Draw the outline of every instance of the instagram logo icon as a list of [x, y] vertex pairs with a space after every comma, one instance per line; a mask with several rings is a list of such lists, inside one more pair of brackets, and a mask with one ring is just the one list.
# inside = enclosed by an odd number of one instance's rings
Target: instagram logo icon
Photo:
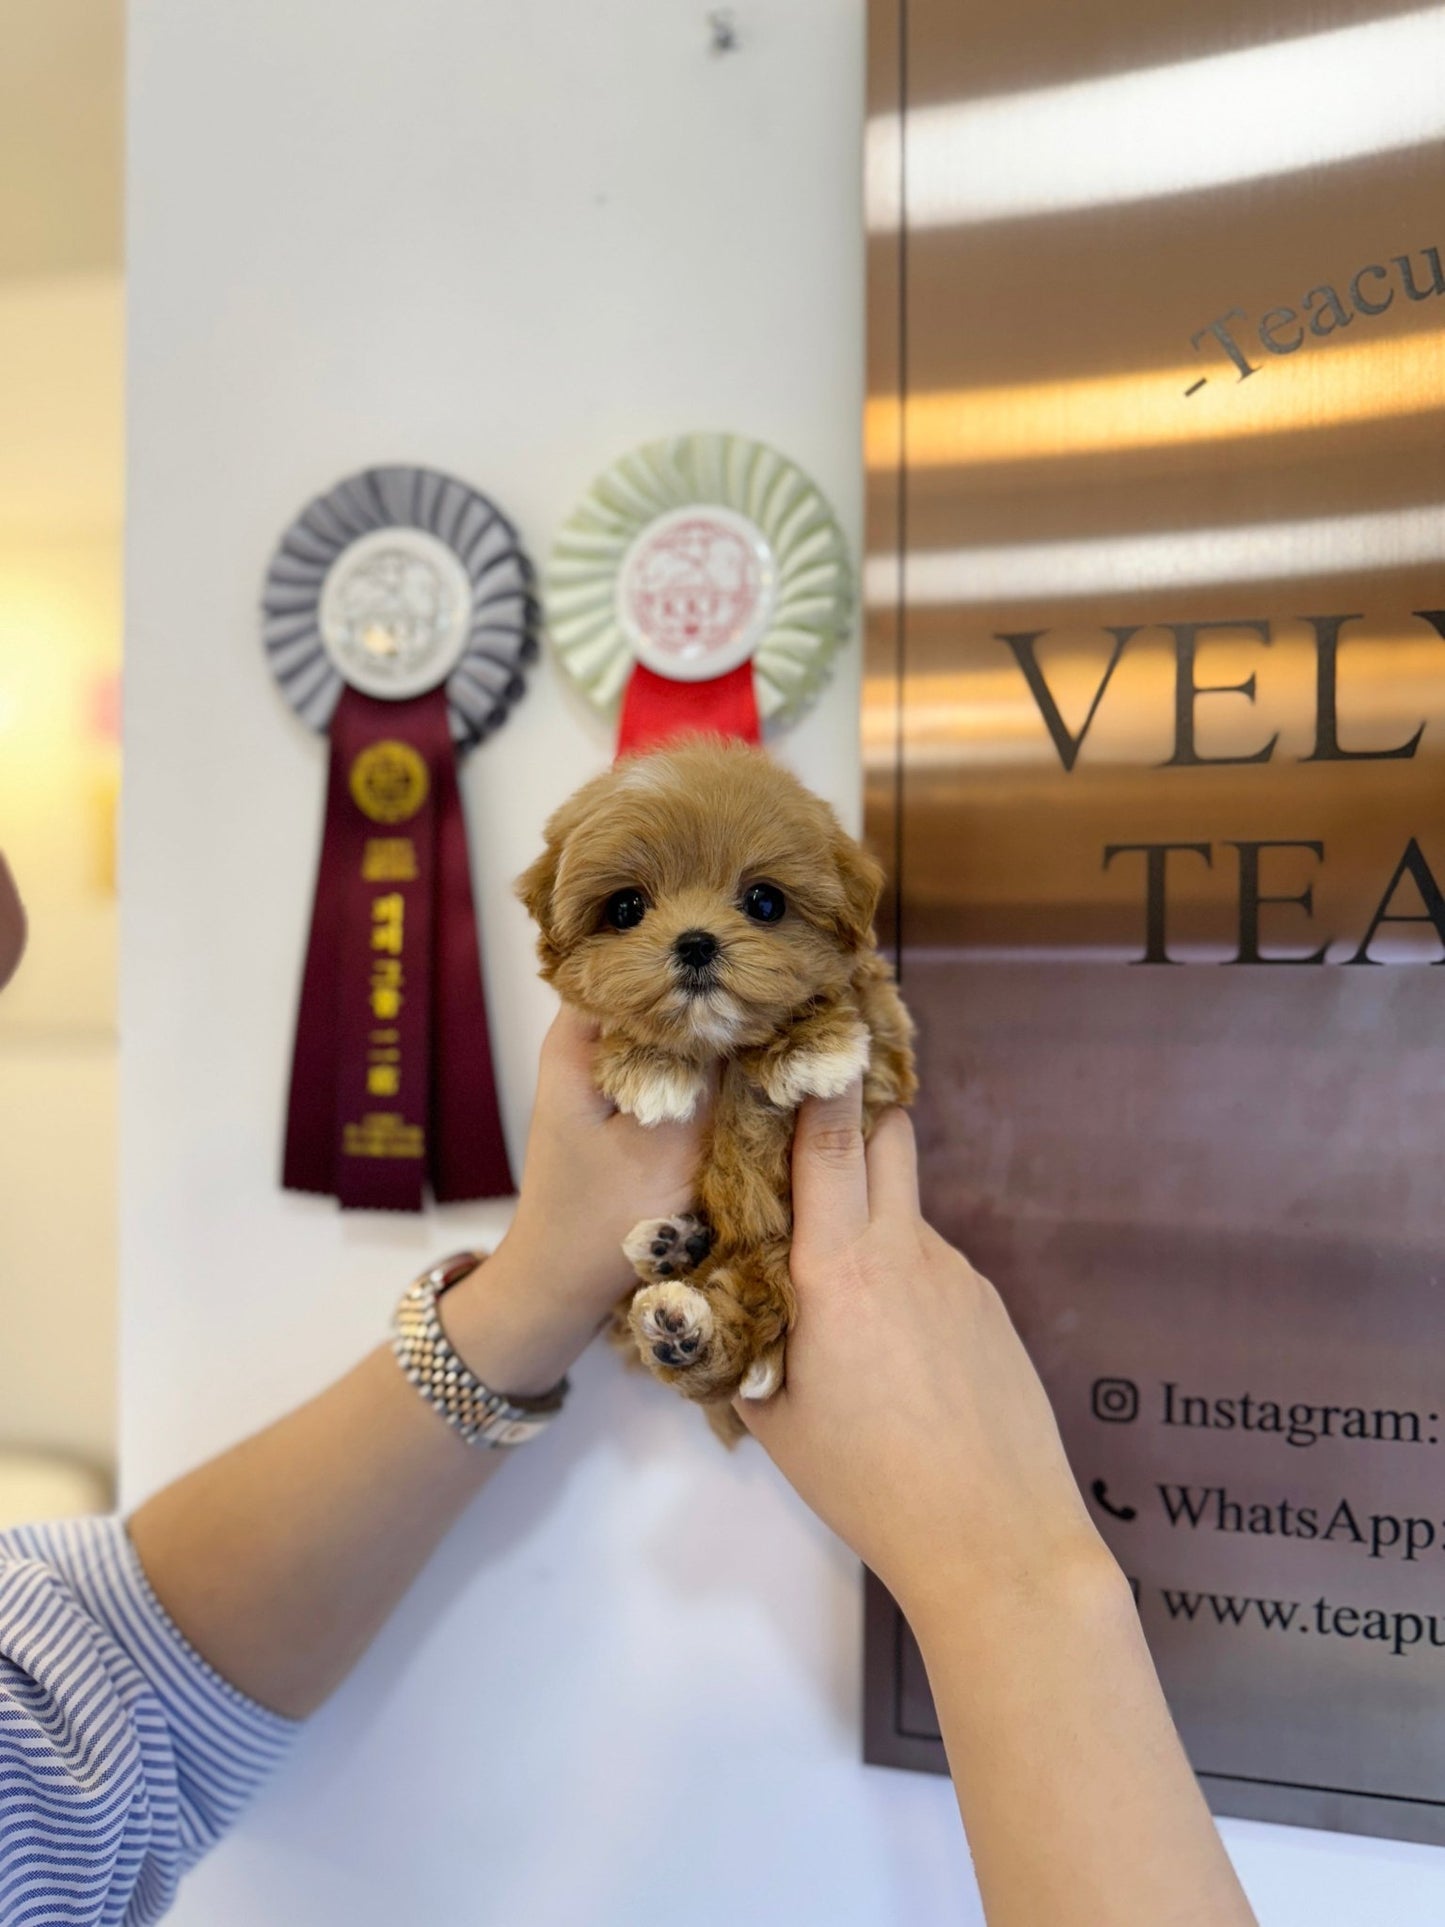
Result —
[[1138, 1417], [1139, 1395], [1137, 1384], [1130, 1379], [1119, 1377], [1101, 1377], [1094, 1382], [1091, 1393], [1091, 1406], [1094, 1417], [1100, 1421], [1116, 1424], [1130, 1424]]

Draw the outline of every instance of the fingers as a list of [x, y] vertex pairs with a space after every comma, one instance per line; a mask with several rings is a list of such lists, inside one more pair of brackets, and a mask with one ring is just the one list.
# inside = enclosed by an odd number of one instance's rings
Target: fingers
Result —
[[560, 1003], [544, 1043], [544, 1049], [555, 1053], [560, 1057], [572, 1057], [590, 1062], [591, 1047], [600, 1034], [600, 1022], [566, 1003]]
[[570, 1111], [606, 1118], [613, 1107], [597, 1088], [593, 1068], [594, 1048], [601, 1028], [597, 1022], [569, 1005], [561, 1004], [542, 1046], [538, 1092], [543, 1101], [560, 1105]]
[[792, 1170], [795, 1242], [805, 1243], [814, 1254], [846, 1245], [862, 1234], [869, 1224], [868, 1177], [862, 1133], [862, 1079], [856, 1079], [839, 1098], [808, 1100], [800, 1107], [794, 1139]]
[[869, 1211], [872, 1222], [917, 1218], [921, 1215], [916, 1143], [911, 1121], [903, 1110], [895, 1107], [885, 1112], [877, 1119], [866, 1148]]

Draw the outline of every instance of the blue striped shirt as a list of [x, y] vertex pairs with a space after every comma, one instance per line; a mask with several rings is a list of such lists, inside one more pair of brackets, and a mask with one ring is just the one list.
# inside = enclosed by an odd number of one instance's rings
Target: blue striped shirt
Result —
[[255, 1704], [221, 1678], [184, 1639], [153, 1594], [121, 1520], [110, 1516], [22, 1528], [0, 1534], [0, 1927], [135, 1927], [157, 1920], [171, 1904], [180, 1876], [215, 1842], [286, 1749], [297, 1725]]

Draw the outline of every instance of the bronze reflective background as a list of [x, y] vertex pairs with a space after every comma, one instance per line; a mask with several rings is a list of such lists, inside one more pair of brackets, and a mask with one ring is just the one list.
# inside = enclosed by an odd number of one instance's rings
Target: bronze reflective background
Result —
[[[1159, 4], [956, 6], [945, 0], [875, 0], [870, 26], [870, 321], [867, 756], [870, 836], [893, 866], [888, 932], [923, 1039], [920, 1126], [929, 1214], [999, 1282], [1046, 1378], [1082, 1485], [1133, 1517], [1095, 1510], [1127, 1573], [1194, 1765], [1218, 1811], [1445, 1841], [1445, 1366], [1439, 961], [1445, 956], [1445, 490], [1445, 59], [1437, 9]], [[941, 1766], [922, 1670], [887, 1601], [873, 1598], [869, 1634], [869, 1758]]]

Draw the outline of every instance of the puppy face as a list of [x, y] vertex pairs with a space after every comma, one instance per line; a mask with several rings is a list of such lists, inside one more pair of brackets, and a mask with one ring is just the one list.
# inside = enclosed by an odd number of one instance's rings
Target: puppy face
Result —
[[539, 924], [542, 973], [572, 1003], [633, 1040], [694, 1058], [768, 1042], [813, 1001], [836, 996], [846, 988], [858, 955], [869, 947], [882, 874], [821, 801], [757, 749], [708, 739], [626, 760], [579, 791], [547, 824], [545, 854], [519, 879], [518, 892]]

